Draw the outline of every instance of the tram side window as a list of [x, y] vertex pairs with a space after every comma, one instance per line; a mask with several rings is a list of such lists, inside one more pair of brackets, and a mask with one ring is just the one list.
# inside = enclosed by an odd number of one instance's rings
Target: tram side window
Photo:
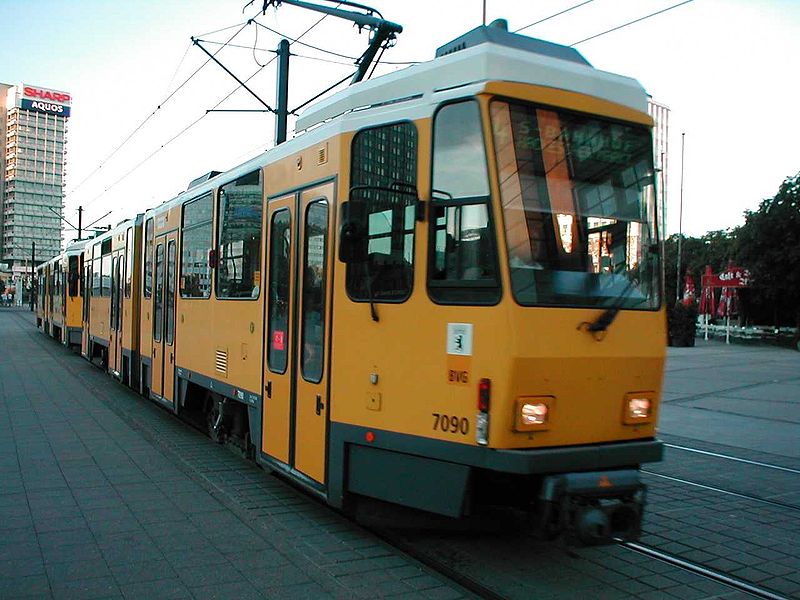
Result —
[[79, 293], [79, 279], [80, 275], [79, 266], [79, 256], [70, 256], [68, 259], [68, 263], [69, 297], [77, 297]]
[[211, 291], [211, 269], [209, 263], [209, 253], [212, 247], [213, 240], [212, 217], [212, 193], [200, 197], [184, 204], [183, 211], [181, 264], [180, 293], [182, 298], [209, 298]]
[[101, 296], [101, 251], [100, 244], [96, 244], [93, 246], [92, 275], [92, 296], [97, 297]]
[[463, 101], [443, 106], [436, 114], [434, 125], [432, 188], [433, 192], [428, 279], [428, 293], [435, 302], [445, 304], [493, 304], [499, 301], [501, 292], [498, 268], [497, 247], [491, 210], [487, 164], [479, 107], [476, 101]]
[[111, 297], [112, 271], [111, 238], [102, 243], [101, 277], [101, 296], [106, 297]]
[[352, 300], [363, 301], [402, 302], [410, 296], [413, 284], [415, 214], [416, 210], [417, 160], [417, 131], [412, 123], [404, 122], [358, 131], [352, 143], [351, 189], [348, 219], [365, 235], [357, 242], [362, 246], [359, 251], [367, 260], [348, 263], [346, 273], [347, 291]]
[[289, 338], [288, 331], [290, 299], [291, 265], [291, 245], [292, 241], [291, 218], [289, 209], [281, 209], [273, 214], [270, 229], [268, 308], [268, 335], [269, 343], [267, 361], [270, 370], [277, 373], [284, 373], [287, 367]]
[[125, 256], [126, 258], [125, 266], [124, 289], [124, 294], [125, 298], [131, 298], [132, 289], [133, 256], [134, 252], [133, 243], [134, 239], [133, 227], [129, 227], [126, 231]]
[[162, 339], [163, 325], [163, 305], [164, 267], [164, 244], [158, 244], [156, 250], [156, 280], [155, 284], [156, 300], [154, 304], [153, 321], [153, 340], [159, 343]]
[[153, 256], [154, 234], [154, 223], [152, 217], [146, 221], [145, 228], [144, 261], [143, 293], [145, 298], [150, 298], [152, 294], [153, 274]]
[[261, 283], [260, 258], [262, 215], [262, 185], [259, 171], [255, 171], [221, 187], [219, 194], [219, 220], [218, 247], [219, 253], [216, 280], [217, 297], [225, 299], [255, 299], [259, 297]]
[[302, 376], [308, 381], [318, 383], [322, 378], [324, 359], [324, 338], [326, 305], [325, 301], [326, 263], [326, 257], [328, 222], [328, 207], [326, 201], [320, 200], [310, 204], [307, 210], [305, 228], [306, 237], [304, 247], [302, 299]]
[[164, 299], [166, 306], [166, 323], [165, 340], [167, 344], [172, 345], [174, 340], [175, 320], [175, 302], [176, 256], [176, 244], [174, 240], [170, 240], [168, 244], [167, 258], [166, 291], [166, 295]]

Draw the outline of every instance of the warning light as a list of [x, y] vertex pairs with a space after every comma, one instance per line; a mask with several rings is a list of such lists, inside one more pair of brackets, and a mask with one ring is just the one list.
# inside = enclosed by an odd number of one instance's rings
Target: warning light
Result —
[[602, 475], [598, 480], [597, 487], [602, 488], [608, 488], [613, 487], [613, 483], [610, 480], [607, 475]]
[[365, 437], [366, 441], [372, 443], [375, 439], [375, 435], [372, 431], [368, 431], [365, 435]]
[[478, 410], [482, 412], [488, 412], [489, 408], [491, 391], [491, 379], [484, 378], [479, 381], [478, 390]]

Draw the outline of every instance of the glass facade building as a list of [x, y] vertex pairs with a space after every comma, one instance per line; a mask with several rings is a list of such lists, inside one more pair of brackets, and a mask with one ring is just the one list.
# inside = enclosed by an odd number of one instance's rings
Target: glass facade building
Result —
[[59, 253], [61, 242], [61, 218], [63, 207], [67, 125], [72, 100], [68, 93], [25, 84], [0, 86], [0, 125], [2, 148], [2, 185], [0, 189], [0, 261], [16, 274], [30, 274], [32, 246], [35, 242], [35, 264], [45, 261]]

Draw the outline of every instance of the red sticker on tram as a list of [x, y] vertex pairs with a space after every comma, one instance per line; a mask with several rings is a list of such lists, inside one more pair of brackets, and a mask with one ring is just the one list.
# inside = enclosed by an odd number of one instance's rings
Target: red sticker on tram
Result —
[[280, 351], [285, 350], [285, 332], [280, 330], [273, 331], [272, 340], [272, 345], [273, 349]]

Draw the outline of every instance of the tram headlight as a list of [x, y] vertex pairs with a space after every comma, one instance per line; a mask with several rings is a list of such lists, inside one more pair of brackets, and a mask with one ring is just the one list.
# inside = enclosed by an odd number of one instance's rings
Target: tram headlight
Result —
[[652, 393], [630, 393], [625, 396], [625, 406], [623, 420], [625, 424], [634, 424], [647, 423], [651, 421], [653, 413], [654, 402]]
[[554, 402], [554, 398], [549, 396], [543, 396], [539, 397], [523, 397], [518, 399], [516, 404], [515, 425], [515, 431], [530, 431], [545, 430], [549, 428], [551, 418], [551, 414]]

